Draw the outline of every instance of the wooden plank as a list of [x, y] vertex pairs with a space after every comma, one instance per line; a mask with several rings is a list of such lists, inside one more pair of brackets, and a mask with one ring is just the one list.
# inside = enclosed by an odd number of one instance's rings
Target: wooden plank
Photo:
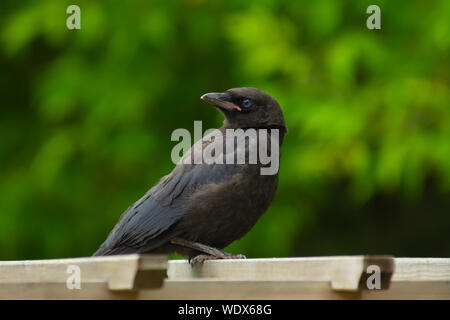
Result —
[[139, 290], [109, 290], [106, 282], [92, 283], [82, 283], [81, 288], [77, 289], [69, 290], [64, 284], [52, 282], [47, 282], [43, 283], [32, 283], [28, 284], [24, 283], [12, 283], [0, 284], [0, 299], [39, 300], [47, 299], [52, 300], [75, 300], [80, 299], [84, 300], [89, 299], [95, 300], [114, 299], [137, 299], [138, 297]]
[[366, 272], [368, 265], [378, 265], [382, 273], [386, 274], [387, 283], [389, 283], [389, 279], [393, 272], [393, 258], [389, 256], [337, 256], [335, 257], [280, 258], [264, 259], [230, 260], [221, 260], [207, 261], [202, 265], [197, 265], [193, 268], [184, 260], [174, 261], [170, 261], [168, 271], [168, 280], [178, 281], [207, 280], [260, 281], [319, 281], [330, 283], [332, 289], [342, 291], [356, 291], [360, 289], [362, 275]]
[[68, 273], [69, 268], [74, 266], [79, 268], [81, 281], [82, 285], [91, 284], [106, 284], [106, 287], [111, 290], [129, 290], [141, 287], [161, 287], [166, 273], [167, 265], [167, 255], [142, 255], [134, 254], [130, 255], [63, 259], [42, 260], [8, 261], [0, 262], [0, 285], [11, 284], [13, 285], [54, 284], [64, 290], [67, 286], [67, 281], [72, 273]]
[[450, 299], [450, 284], [443, 282], [392, 282], [389, 290], [334, 291], [330, 289], [329, 283], [325, 282], [293, 281], [233, 281], [197, 280], [195, 281], [166, 281], [162, 287], [157, 289], [126, 290], [122, 291], [108, 289], [105, 283], [93, 284], [83, 284], [80, 290], [68, 290], [59, 284], [51, 283], [23, 285], [25, 284], [0, 284], [0, 299], [144, 299], [161, 300], [165, 299], [186, 300], [194, 300], [198, 299], [207, 300], [221, 299], [238, 300], [250, 300], [281, 299], [285, 300], [298, 299], [365, 299], [369, 300], [390, 299]]
[[450, 281], [450, 258], [395, 258], [396, 272], [394, 273], [392, 281]]
[[308, 281], [226, 281], [215, 280], [177, 281], [165, 281], [164, 286], [160, 289], [143, 290], [139, 291], [138, 299], [143, 299], [208, 300], [287, 300], [310, 299], [318, 300], [327, 299], [377, 300], [394, 299], [450, 299], [450, 282], [392, 282], [388, 290], [335, 291], [330, 289], [329, 283], [318, 281], [314, 282]]
[[[450, 299], [450, 258], [393, 258], [389, 256], [350, 256], [225, 260], [207, 261], [202, 265], [196, 265], [193, 269], [186, 260], [167, 261], [167, 256], [147, 255], [126, 255], [119, 256], [31, 261], [12, 261], [0, 262], [0, 299]], [[371, 265], [379, 266], [384, 283], [381, 290], [368, 290], [365, 285], [368, 274], [367, 267]], [[68, 275], [66, 271], [70, 265], [80, 266], [82, 283], [80, 290], [69, 290], [66, 285]]]

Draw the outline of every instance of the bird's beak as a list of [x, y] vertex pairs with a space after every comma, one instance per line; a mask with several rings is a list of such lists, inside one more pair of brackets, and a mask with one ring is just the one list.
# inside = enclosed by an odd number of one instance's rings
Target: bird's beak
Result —
[[241, 111], [242, 109], [238, 106], [231, 102], [231, 96], [228, 92], [220, 93], [212, 92], [214, 93], [208, 93], [201, 96], [201, 99], [214, 105], [220, 108], [227, 110], [236, 110]]

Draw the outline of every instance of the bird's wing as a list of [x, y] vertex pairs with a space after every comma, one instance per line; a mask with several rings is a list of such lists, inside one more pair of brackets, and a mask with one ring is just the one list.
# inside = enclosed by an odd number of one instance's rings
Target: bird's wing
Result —
[[[119, 221], [111, 232], [106, 240], [94, 255], [103, 255], [136, 252], [143, 250], [148, 251], [158, 247], [177, 235], [169, 232], [169, 228], [177, 223], [185, 213], [185, 205], [189, 198], [200, 186], [210, 183], [219, 183], [230, 179], [236, 172], [236, 166], [226, 164], [182, 164], [185, 156], [170, 174], [164, 177], [141, 198], [123, 213]], [[197, 144], [191, 150], [195, 148]]]

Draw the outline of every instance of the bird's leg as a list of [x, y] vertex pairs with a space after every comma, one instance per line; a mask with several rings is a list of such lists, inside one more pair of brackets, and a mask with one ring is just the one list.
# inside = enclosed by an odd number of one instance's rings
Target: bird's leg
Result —
[[223, 251], [213, 247], [196, 242], [190, 241], [180, 238], [173, 238], [171, 241], [172, 244], [174, 244], [190, 248], [207, 254], [213, 256], [217, 258], [225, 259], [226, 255]]
[[[171, 241], [172, 244], [174, 244], [186, 247], [205, 253], [206, 255], [203, 254], [196, 257], [194, 262], [202, 262], [206, 260], [217, 259], [245, 259], [246, 257], [240, 254], [236, 255], [229, 253], [213, 247], [196, 242], [190, 241], [180, 238], [173, 238]], [[208, 257], [208, 259], [205, 258]]]

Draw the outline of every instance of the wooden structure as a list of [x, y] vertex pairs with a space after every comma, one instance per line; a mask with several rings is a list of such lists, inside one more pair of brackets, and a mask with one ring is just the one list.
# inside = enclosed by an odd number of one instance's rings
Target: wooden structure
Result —
[[[174, 260], [168, 261], [165, 255], [134, 255], [48, 260], [22, 261], [8, 261], [0, 262], [0, 299], [450, 299], [450, 258], [395, 258], [388, 256], [348, 256], [226, 260], [207, 261], [202, 265], [190, 266], [186, 260]], [[77, 278], [81, 281], [77, 290]]]

